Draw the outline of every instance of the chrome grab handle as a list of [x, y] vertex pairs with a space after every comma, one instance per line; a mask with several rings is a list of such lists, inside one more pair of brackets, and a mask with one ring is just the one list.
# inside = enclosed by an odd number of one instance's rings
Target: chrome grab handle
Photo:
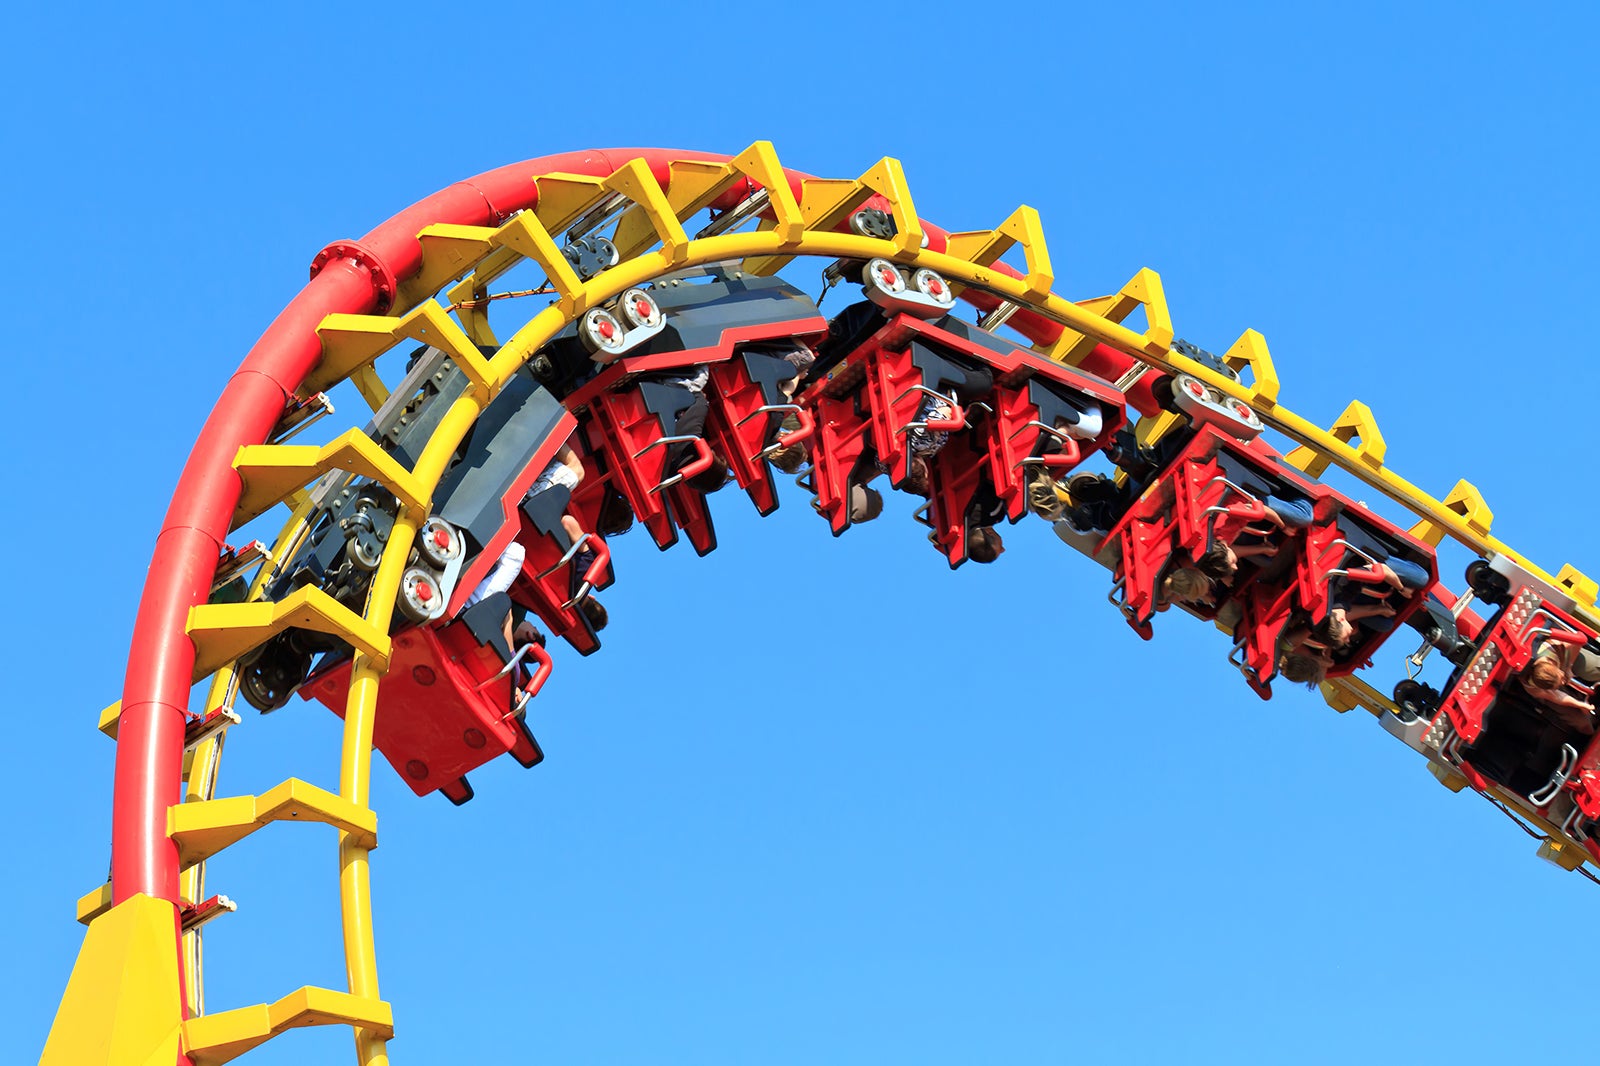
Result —
[[542, 579], [549, 576], [572, 560], [579, 552], [590, 537], [591, 533], [585, 532], [567, 550], [558, 561], [545, 570], [539, 573], [538, 577]]
[[1253, 682], [1257, 680], [1253, 671], [1245, 660], [1240, 656], [1246, 645], [1241, 642], [1233, 645], [1228, 654], [1227, 661], [1236, 668], [1247, 681]]
[[1548, 805], [1560, 792], [1567, 782], [1578, 760], [1578, 752], [1571, 744], [1562, 744], [1561, 761], [1548, 782], [1540, 788], [1528, 794], [1527, 799], [1536, 806], [1543, 807]]
[[[633, 459], [638, 459], [652, 449], [662, 445], [687, 442], [695, 442], [704, 443], [703, 438], [693, 435], [676, 435], [661, 437], [633, 455]], [[652, 488], [649, 493], [657, 493], [684, 480], [685, 474], [680, 470]], [[708, 443], [705, 450], [709, 453]]]
[[780, 411], [800, 412], [802, 408], [798, 405], [789, 403], [769, 404], [761, 406], [748, 415], [741, 419], [735, 424], [736, 428], [741, 426], [760, 415]]
[[[1254, 503], [1261, 503], [1260, 499], [1247, 490], [1225, 478], [1215, 478], [1212, 483], [1218, 483], [1230, 489]], [[1216, 505], [1207, 509], [1204, 513], [1209, 514], [1227, 512], [1227, 507], [1223, 505]]]
[[[1359, 556], [1375, 567], [1382, 565], [1381, 563], [1363, 550], [1341, 538], [1329, 543], [1328, 549], [1340, 547]], [[1350, 572], [1348, 568], [1331, 569], [1328, 576], [1348, 576]], [[1324, 549], [1323, 553], [1318, 557], [1319, 564], [1328, 556], [1328, 550]]]
[[[950, 402], [955, 413], [962, 415], [961, 429], [966, 427], [966, 413], [955, 399], [954, 394], [945, 395], [923, 385], [913, 385], [902, 392], [893, 402], [897, 403], [914, 392], [921, 392], [933, 397]], [[908, 433], [914, 430], [928, 430], [928, 421], [913, 421], [899, 428], [896, 433]], [[954, 430], [944, 431], [940, 432], [949, 432]]]

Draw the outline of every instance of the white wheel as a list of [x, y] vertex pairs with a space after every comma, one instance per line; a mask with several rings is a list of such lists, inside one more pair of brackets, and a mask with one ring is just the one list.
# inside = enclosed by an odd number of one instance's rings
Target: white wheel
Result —
[[416, 548], [421, 559], [434, 569], [443, 570], [463, 553], [463, 543], [459, 534], [451, 525], [436, 517], [430, 517], [418, 531], [416, 541]]
[[591, 352], [602, 353], [616, 353], [623, 349], [625, 331], [617, 319], [609, 312], [599, 307], [587, 312], [580, 321], [578, 332], [585, 345]]
[[863, 273], [864, 282], [887, 293], [897, 294], [905, 291], [907, 287], [906, 278], [896, 265], [885, 259], [875, 258], [867, 263]]
[[397, 606], [403, 616], [413, 622], [422, 623], [441, 616], [445, 608], [444, 598], [436, 575], [431, 571], [417, 567], [412, 567], [403, 572], [400, 591], [397, 597]]
[[644, 289], [632, 288], [624, 292], [618, 302], [618, 310], [623, 321], [633, 328], [648, 328], [658, 326], [662, 321], [662, 312], [655, 300]]
[[912, 285], [919, 292], [940, 305], [949, 306], [953, 304], [954, 296], [948, 283], [935, 271], [922, 267], [913, 274]]
[[1223, 405], [1232, 414], [1242, 422], [1254, 428], [1262, 427], [1259, 418], [1248, 404], [1238, 399], [1229, 397], [1223, 400]]

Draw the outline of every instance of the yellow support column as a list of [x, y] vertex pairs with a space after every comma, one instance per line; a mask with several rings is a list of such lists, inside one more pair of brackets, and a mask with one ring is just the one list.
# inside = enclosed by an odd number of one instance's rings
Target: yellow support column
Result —
[[177, 917], [172, 903], [138, 894], [95, 919], [89, 927], [40, 1060], [42, 1066], [172, 1066], [179, 1053], [183, 1009], [174, 939]]

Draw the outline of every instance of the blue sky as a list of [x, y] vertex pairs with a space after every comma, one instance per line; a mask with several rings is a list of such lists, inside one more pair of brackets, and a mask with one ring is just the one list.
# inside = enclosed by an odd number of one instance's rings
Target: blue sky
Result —
[[[923, 215], [953, 230], [995, 225], [1021, 202], [1042, 213], [1062, 293], [1081, 298], [1114, 290], [1142, 265], [1162, 272], [1179, 336], [1220, 352], [1248, 326], [1266, 334], [1291, 408], [1326, 424], [1355, 396], [1373, 406], [1395, 470], [1436, 494], [1469, 477], [1496, 511], [1495, 531], [1543, 565], [1600, 569], [1587, 535], [1599, 516], [1585, 460], [1595, 345], [1593, 8], [1558, 2], [1521, 16], [1491, 5], [1342, 5], [1335, 15], [1262, 7], [1061, 11], [1018, 4], [987, 21], [969, 4], [904, 7], [522, 9], [513, 14], [282, 6], [256, 14], [53, 7], [14, 17], [16, 50], [0, 73], [13, 413], [0, 427], [22, 523], [5, 626], [13, 811], [0, 825], [11, 874], [0, 990], [0, 1060], [37, 1056], [81, 937], [71, 904], [105, 875], [113, 746], [93, 730], [96, 712], [119, 694], [129, 632], [154, 535], [188, 446], [243, 352], [303, 282], [311, 255], [458, 178], [546, 152], [637, 143], [734, 152], [763, 137], [800, 170], [852, 177], [886, 154], [902, 159]], [[793, 1062], [1524, 1061], [1565, 1053], [1587, 914], [1600, 887], [1535, 861], [1534, 844], [1479, 798], [1449, 794], [1366, 714], [1336, 715], [1303, 690], [1259, 703], [1225, 664], [1225, 638], [1189, 618], [1162, 617], [1154, 643], [1142, 644], [1103, 600], [1107, 578], [1032, 522], [1014, 528], [999, 564], [950, 574], [915, 532], [908, 498], [836, 542], [796, 496], [768, 520], [724, 492], [715, 555], [659, 554], [637, 533], [619, 542], [605, 651], [586, 661], [566, 654], [531, 717], [547, 763], [486, 767], [469, 807], [413, 798], [381, 760], [374, 771], [382, 845], [374, 857], [380, 974], [398, 1019], [395, 1062]], [[242, 904], [207, 933], [210, 1008], [269, 1001], [304, 983], [342, 987], [332, 831], [293, 825], [265, 831], [214, 863], [209, 884]], [[258, 792], [291, 775], [335, 787], [338, 721], [299, 702], [229, 738], [223, 791]], [[344, 1061], [348, 1031], [291, 1033], [246, 1062]]]

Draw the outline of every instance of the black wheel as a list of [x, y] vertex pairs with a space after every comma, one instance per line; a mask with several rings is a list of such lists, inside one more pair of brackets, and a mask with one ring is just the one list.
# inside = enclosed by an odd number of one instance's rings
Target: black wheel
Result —
[[239, 666], [239, 694], [253, 707], [264, 714], [286, 705], [294, 691], [304, 680], [311, 665], [311, 654], [298, 648], [290, 641], [280, 637], [266, 644], [250, 658]]
[[1153, 397], [1161, 408], [1167, 412], [1182, 414], [1182, 410], [1176, 402], [1172, 377], [1168, 376], [1159, 380], [1152, 385], [1151, 392]]
[[1477, 559], [1468, 564], [1465, 573], [1465, 580], [1479, 600], [1499, 608], [1509, 603], [1511, 590], [1509, 580], [1504, 576], [1491, 569], [1488, 561]]
[[1398, 683], [1393, 692], [1393, 699], [1399, 710], [1399, 716], [1402, 721], [1408, 723], [1424, 718], [1431, 718], [1438, 706], [1439, 693], [1430, 686], [1414, 680], [1407, 679]]

